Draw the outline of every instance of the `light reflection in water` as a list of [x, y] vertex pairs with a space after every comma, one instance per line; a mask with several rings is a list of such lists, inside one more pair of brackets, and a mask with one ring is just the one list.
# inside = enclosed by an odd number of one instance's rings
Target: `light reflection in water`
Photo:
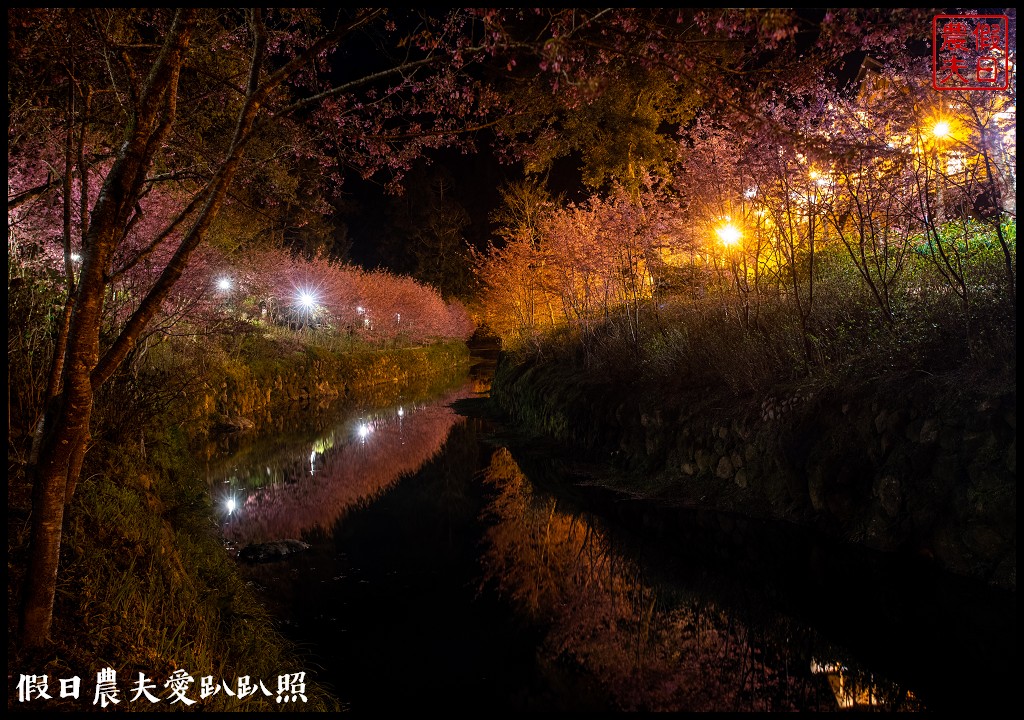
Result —
[[[822, 663], [816, 658], [811, 661], [811, 672], [826, 677], [839, 708], [845, 710], [883, 709], [892, 702], [891, 691], [887, 692], [884, 683], [877, 683], [870, 673], [857, 672], [837, 662]], [[906, 698], [907, 710], [916, 706], [916, 699], [912, 692], [908, 692]]]
[[[232, 478], [233, 492], [245, 493], [240, 504], [232, 496], [223, 530], [225, 540], [238, 545], [301, 537], [303, 533], [313, 530], [329, 530], [348, 509], [371, 500], [402, 477], [415, 471], [440, 450], [452, 427], [463, 420], [446, 404], [466, 395], [466, 390], [458, 389], [428, 405], [407, 404], [398, 409], [387, 408], [363, 416], [354, 424], [347, 420], [316, 440], [305, 464], [295, 450], [275, 458], [275, 469], [265, 465], [269, 481], [246, 482], [237, 475]], [[308, 471], [298, 471], [304, 465]]]
[[[808, 621], [802, 603], [782, 602], [752, 609], [746, 600], [790, 599], [789, 589], [846, 623], [862, 606], [830, 601], [829, 583], [794, 583], [790, 566], [772, 562], [776, 545], [749, 555], [767, 570], [769, 593], [750, 582], [749, 563], [724, 566], [717, 547], [730, 545], [735, 536], [712, 534], [710, 544], [697, 532], [666, 532], [655, 543], [683, 562], [666, 564], [663, 553], [649, 553], [657, 525], [643, 521], [643, 552], [636, 552], [625, 532], [601, 517], [622, 517], [603, 505], [594, 516], [573, 507], [566, 494], [542, 492], [535, 486], [565, 488], [570, 482], [553, 471], [550, 478], [533, 466], [551, 461], [478, 443], [477, 421], [465, 422], [445, 405], [481, 387], [472, 384], [426, 405], [395, 394], [379, 409], [355, 413], [327, 431], [309, 433], [267, 462], [264, 456], [244, 462], [218, 505], [235, 496], [239, 504], [225, 519], [226, 534], [238, 544], [307, 535], [314, 550], [276, 564], [245, 567], [257, 585], [271, 590], [280, 616], [299, 641], [317, 649], [333, 682], [369, 707], [421, 708], [422, 698], [433, 698], [445, 708], [515, 707], [564, 703], [575, 711], [592, 694], [599, 705], [608, 693], [615, 709], [683, 711], [924, 710], [914, 696], [858, 663], [842, 645], [854, 648], [870, 665], [919, 688], [929, 704], [934, 689], [900, 662], [878, 665], [875, 633], [862, 642], [812, 614]], [[820, 580], [816, 551], [791, 566]], [[738, 586], [760, 588], [753, 594], [717, 591]], [[904, 628], [897, 631], [901, 647], [915, 646]], [[394, 693], [395, 677], [411, 689], [404, 693]], [[529, 648], [517, 655], [512, 646], [519, 640]], [[480, 612], [481, 601], [499, 617]]]
[[373, 431], [373, 427], [368, 423], [360, 423], [357, 428], [356, 432], [359, 439], [365, 442], [367, 438]]

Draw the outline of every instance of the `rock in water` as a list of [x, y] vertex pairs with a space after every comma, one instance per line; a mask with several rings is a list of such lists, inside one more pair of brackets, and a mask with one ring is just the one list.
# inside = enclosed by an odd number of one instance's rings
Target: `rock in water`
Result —
[[271, 542], [251, 544], [243, 548], [239, 553], [239, 557], [246, 561], [254, 563], [272, 562], [282, 559], [286, 556], [307, 550], [310, 546], [309, 544], [295, 539], [285, 539]]

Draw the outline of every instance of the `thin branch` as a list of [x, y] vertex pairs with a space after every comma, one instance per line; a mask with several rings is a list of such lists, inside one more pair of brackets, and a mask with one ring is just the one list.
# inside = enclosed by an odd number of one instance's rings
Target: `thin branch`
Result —
[[44, 183], [28, 189], [16, 195], [8, 200], [8, 210], [10, 211], [19, 207], [42, 195], [55, 186], [64, 182], [62, 177], [56, 177], [49, 171], [47, 179]]
[[281, 115], [290, 113], [300, 110], [324, 100], [394, 75], [404, 73], [436, 62], [438, 58], [433, 56], [416, 61], [412, 61], [396, 67], [370, 74], [358, 79], [330, 88], [330, 89], [309, 97], [278, 110], [276, 114]]

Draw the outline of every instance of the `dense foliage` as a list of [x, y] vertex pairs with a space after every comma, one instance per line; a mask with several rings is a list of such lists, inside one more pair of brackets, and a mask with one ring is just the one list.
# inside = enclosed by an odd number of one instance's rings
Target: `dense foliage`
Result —
[[680, 139], [670, 177], [645, 176], [635, 188], [620, 184], [576, 204], [556, 201], [535, 186], [521, 185], [506, 190], [506, 206], [498, 215], [502, 237], [476, 263], [486, 296], [487, 320], [510, 344], [536, 342], [543, 333], [569, 328], [586, 340], [594, 326], [616, 317], [637, 341], [641, 327], [664, 328], [665, 319], [693, 302], [716, 308], [739, 331], [770, 336], [781, 305], [803, 344], [802, 363], [822, 360], [845, 307], [849, 321], [873, 316], [894, 334], [944, 305], [964, 348], [977, 340], [979, 313], [996, 313], [995, 325], [1012, 334], [1015, 323], [1015, 107], [1010, 96], [983, 90], [934, 96], [928, 64], [912, 59], [879, 72], [865, 73], [858, 88], [841, 91], [821, 85], [805, 96], [767, 98], [755, 110], [774, 122], [753, 127], [722, 114], [699, 114]]

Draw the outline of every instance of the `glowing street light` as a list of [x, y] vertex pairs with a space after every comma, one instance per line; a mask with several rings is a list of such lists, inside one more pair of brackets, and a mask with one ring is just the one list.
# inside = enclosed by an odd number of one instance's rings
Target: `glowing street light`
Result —
[[358, 314], [362, 316], [362, 323], [365, 328], [371, 328], [371, 320], [363, 306], [357, 306], [356, 310]]
[[732, 246], [737, 244], [741, 238], [741, 234], [740, 230], [728, 222], [727, 223], [717, 228], [716, 233], [724, 246]]
[[361, 423], [357, 429], [357, 433], [360, 439], [365, 441], [365, 440], [372, 432], [372, 427], [366, 423]]
[[824, 175], [816, 169], [812, 169], [808, 175], [810, 180], [816, 185], [820, 187], [828, 186], [829, 182], [828, 177]]
[[296, 321], [299, 325], [298, 330], [302, 330], [311, 327], [317, 315], [319, 307], [319, 299], [315, 291], [310, 289], [295, 288], [296, 294], [293, 301], [292, 306]]

